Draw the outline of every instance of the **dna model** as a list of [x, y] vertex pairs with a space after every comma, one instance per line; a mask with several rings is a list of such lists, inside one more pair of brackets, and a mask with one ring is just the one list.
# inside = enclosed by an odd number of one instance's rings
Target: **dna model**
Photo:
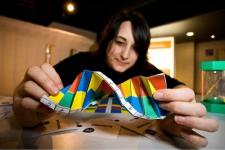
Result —
[[160, 108], [157, 101], [154, 100], [153, 95], [158, 89], [163, 89], [167, 88], [165, 75], [163, 73], [147, 77], [143, 76], [137, 76], [127, 80], [121, 84], [117, 85], [109, 78], [101, 72], [97, 71], [83, 70], [75, 79], [72, 84], [60, 90], [60, 92], [55, 96], [43, 96], [40, 101], [42, 103], [57, 112], [64, 113], [71, 113], [76, 111], [80, 111], [102, 113], [129, 113], [136, 117], [147, 119], [161, 119], [165, 118], [168, 112]]

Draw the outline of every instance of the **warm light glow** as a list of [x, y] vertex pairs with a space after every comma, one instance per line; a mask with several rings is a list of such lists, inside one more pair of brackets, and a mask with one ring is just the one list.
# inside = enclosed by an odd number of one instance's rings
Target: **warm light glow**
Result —
[[67, 3], [66, 8], [68, 12], [73, 13], [75, 10], [75, 5], [72, 3]]
[[189, 37], [194, 35], [194, 32], [187, 32], [186, 35], [189, 36]]
[[65, 1], [65, 2], [63, 6], [64, 12], [65, 13], [64, 16], [65, 14], [69, 15], [73, 15], [77, 13], [77, 6], [78, 8], [77, 4], [78, 3], [76, 3], [72, 0], [69, 0]]
[[75, 8], [74, 4], [72, 3], [68, 3], [66, 7], [66, 8], [68, 11], [69, 12], [74, 12]]
[[211, 35], [211, 39], [214, 39], [215, 37], [215, 35]]

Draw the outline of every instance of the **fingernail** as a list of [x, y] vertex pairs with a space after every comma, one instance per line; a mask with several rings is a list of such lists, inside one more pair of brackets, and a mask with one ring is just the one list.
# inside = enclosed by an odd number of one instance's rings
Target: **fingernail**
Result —
[[59, 91], [59, 89], [55, 87], [52, 87], [52, 90], [53, 94], [57, 94]]
[[154, 97], [155, 99], [159, 99], [163, 98], [163, 93], [161, 92], [156, 92], [154, 95]]
[[63, 88], [63, 84], [61, 83], [58, 84], [59, 89], [62, 89]]
[[175, 121], [178, 123], [183, 123], [185, 121], [185, 117], [179, 116], [175, 116]]

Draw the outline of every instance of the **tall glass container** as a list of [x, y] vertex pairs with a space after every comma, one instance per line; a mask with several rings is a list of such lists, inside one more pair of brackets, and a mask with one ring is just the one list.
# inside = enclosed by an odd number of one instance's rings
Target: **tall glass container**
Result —
[[[216, 112], [221, 112], [221, 111], [225, 113], [225, 65], [225, 61], [205, 61], [207, 62], [202, 62], [201, 67], [202, 73], [201, 97], [202, 101], [203, 99], [203, 104], [206, 106], [207, 110], [207, 111]], [[224, 108], [220, 108], [220, 107], [224, 107]]]

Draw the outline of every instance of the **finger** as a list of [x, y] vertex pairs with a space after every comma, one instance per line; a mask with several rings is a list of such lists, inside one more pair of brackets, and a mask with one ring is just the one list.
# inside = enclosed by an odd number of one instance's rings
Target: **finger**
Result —
[[162, 103], [161, 103], [158, 105], [162, 108], [175, 114], [185, 115], [192, 116], [196, 116], [201, 117], [205, 115], [206, 114], [206, 110], [204, 106], [200, 103], [181, 102], [174, 101], [176, 102]]
[[45, 90], [50, 94], [52, 95], [56, 95], [59, 91], [59, 89], [57, 85], [50, 79], [46, 73], [42, 71], [39, 67], [34, 66], [34, 67], [29, 68], [26, 74], [27, 76], [36, 82]]
[[64, 88], [63, 87], [62, 81], [61, 80], [58, 74], [53, 67], [49, 64], [43, 64], [42, 66], [41, 64], [41, 69], [48, 75], [59, 88], [60, 89]]
[[193, 101], [194, 98], [195, 100], [195, 95], [193, 91], [194, 90], [192, 90], [188, 88], [180, 88], [178, 89], [163, 89], [156, 91], [154, 95], [153, 95], [156, 100], [163, 101]]
[[181, 137], [182, 137], [187, 141], [191, 143], [196, 147], [198, 148], [203, 147], [205, 147], [208, 143], [207, 139], [204, 137], [200, 135], [192, 130], [188, 129], [190, 130], [186, 129], [183, 129], [183, 131], [182, 129], [180, 133]]
[[51, 112], [53, 111], [49, 108], [45, 106], [36, 100], [29, 97], [24, 97], [21, 101], [20, 106], [21, 104], [21, 107], [26, 109], [29, 110], [42, 113], [47, 114], [50, 112]]
[[217, 131], [219, 126], [217, 121], [213, 119], [209, 118], [201, 118], [190, 116], [180, 116], [176, 115], [175, 118], [175, 122], [180, 125], [184, 125], [183, 126], [196, 129], [210, 132], [214, 132]]
[[31, 97], [30, 96], [34, 98], [35, 99], [40, 100], [43, 95], [47, 95], [49, 94], [45, 91], [38, 85], [33, 81], [27, 81], [22, 85], [24, 86], [20, 89], [23, 89], [23, 93], [25, 94], [21, 95], [24, 97], [27, 96]]

